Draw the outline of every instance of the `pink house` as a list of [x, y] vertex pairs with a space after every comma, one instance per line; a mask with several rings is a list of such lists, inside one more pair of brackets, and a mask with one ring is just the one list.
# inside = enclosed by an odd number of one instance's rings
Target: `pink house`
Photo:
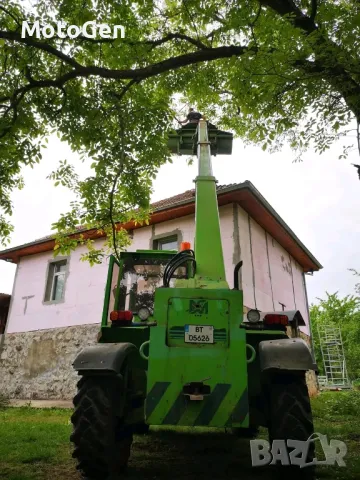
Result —
[[[53, 258], [54, 242], [50, 236], [0, 252], [0, 260], [9, 261], [17, 264], [17, 268], [4, 338], [0, 347], [0, 379], [2, 369], [9, 369], [10, 356], [18, 353], [10, 351], [10, 343], [15, 346], [17, 339], [10, 342], [9, 337], [29, 338], [22, 348], [23, 361], [35, 364], [34, 370], [24, 368], [25, 375], [39, 392], [39, 379], [47, 377], [47, 365], [40, 364], [36, 354], [44, 356], [41, 352], [45, 344], [39, 342], [46, 337], [47, 345], [48, 364], [53, 378], [59, 361], [53, 358], [62, 354], [54, 338], [69, 337], [67, 348], [74, 339], [73, 348], [68, 355], [75, 357], [77, 351], [82, 348], [85, 329], [91, 330], [91, 338], [86, 337], [86, 342], [96, 342], [97, 325], [100, 324], [107, 271], [107, 262], [91, 267], [85, 262], [78, 261], [85, 248], [80, 247], [68, 257]], [[232, 288], [234, 266], [242, 259], [243, 265], [240, 275], [240, 285], [244, 293], [244, 311], [255, 307], [261, 311], [278, 310], [299, 310], [306, 323], [302, 333], [309, 335], [309, 317], [305, 278], [306, 273], [320, 270], [321, 265], [250, 182], [218, 186], [218, 198], [223, 248], [227, 279]], [[189, 190], [179, 195], [154, 203], [149, 226], [140, 226], [129, 223], [123, 226], [131, 233], [132, 244], [129, 250], [144, 249], [176, 249], [183, 240], [193, 244], [194, 232], [194, 190]], [[14, 384], [9, 391], [11, 395], [31, 399], [31, 392], [14, 393], [14, 388], [20, 388], [21, 376], [15, 381], [11, 376], [10, 381]], [[66, 398], [73, 387], [71, 377], [68, 390], [47, 394], [44, 386], [42, 398], [60, 397]], [[96, 244], [101, 245], [103, 238], [95, 231], [86, 231], [85, 235], [96, 240]], [[72, 358], [65, 362], [70, 371]], [[65, 337], [70, 328], [72, 333]], [[30, 348], [30, 353], [23, 352]]]

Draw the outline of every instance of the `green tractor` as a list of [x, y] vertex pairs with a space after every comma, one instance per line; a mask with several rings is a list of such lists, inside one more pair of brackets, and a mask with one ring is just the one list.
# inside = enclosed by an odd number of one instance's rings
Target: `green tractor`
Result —
[[[234, 268], [234, 288], [230, 289], [226, 280], [221, 240], [215, 180], [211, 166], [211, 154], [231, 154], [232, 134], [220, 131], [202, 119], [194, 128], [183, 128], [170, 136], [169, 146], [174, 154], [198, 154], [199, 170], [196, 180], [196, 227], [194, 252], [187, 244], [179, 251], [150, 251], [123, 252], [119, 263], [114, 256], [110, 258], [101, 329], [97, 345], [85, 347], [72, 364], [81, 377], [78, 383], [78, 392], [74, 398], [73, 429], [71, 440], [75, 446], [73, 454], [84, 477], [90, 479], [118, 478], [125, 469], [130, 456], [133, 433], [146, 433], [150, 425], [209, 427], [223, 428], [241, 435], [255, 433], [259, 426], [267, 427], [270, 440], [307, 440], [313, 433], [311, 409], [305, 378], [306, 371], [316, 369], [308, 345], [298, 337], [298, 327], [305, 324], [299, 311], [261, 312], [251, 309], [244, 320], [243, 307], [243, 294], [239, 287], [239, 272], [242, 262]], [[295, 468], [302, 478], [309, 478], [310, 469]], [[307, 456], [308, 462], [313, 459], [313, 450], [310, 446]]]

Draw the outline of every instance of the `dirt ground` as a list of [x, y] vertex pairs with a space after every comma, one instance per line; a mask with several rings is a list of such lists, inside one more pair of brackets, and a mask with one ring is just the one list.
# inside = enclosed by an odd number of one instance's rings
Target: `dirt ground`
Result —
[[249, 443], [249, 439], [238, 439], [234, 435], [216, 432], [197, 432], [187, 433], [172, 431], [153, 431], [146, 437], [136, 436], [127, 474], [128, 480], [143, 479], [159, 480], [172, 478], [188, 480], [229, 479], [261, 479], [265, 480], [272, 478], [270, 467], [263, 469], [252, 468]]

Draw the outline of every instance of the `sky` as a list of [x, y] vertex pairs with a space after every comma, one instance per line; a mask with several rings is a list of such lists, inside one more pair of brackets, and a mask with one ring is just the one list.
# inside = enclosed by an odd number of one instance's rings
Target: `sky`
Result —
[[[294, 153], [288, 148], [273, 154], [262, 151], [260, 147], [245, 146], [240, 139], [235, 139], [232, 156], [213, 157], [213, 171], [220, 184], [239, 183], [249, 179], [305, 245], [320, 262], [324, 268], [312, 276], [306, 276], [309, 301], [314, 302], [317, 297], [323, 298], [326, 292], [333, 293], [338, 291], [341, 296], [354, 293], [356, 279], [348, 268], [360, 269], [360, 181], [351, 163], [359, 163], [358, 153], [354, 151], [346, 161], [337, 159], [342, 150], [340, 144], [336, 144], [322, 156], [310, 151], [305, 154], [301, 163], [293, 163]], [[51, 233], [51, 223], [57, 220], [61, 213], [68, 210], [72, 195], [61, 186], [55, 188], [52, 182], [45, 177], [57, 168], [59, 161], [66, 158], [76, 165], [80, 175], [88, 175], [90, 171], [67, 146], [54, 136], [50, 138], [48, 148], [44, 151], [42, 163], [33, 168], [25, 167], [22, 172], [26, 185], [24, 189], [13, 193], [14, 213], [11, 220], [15, 228], [9, 247], [20, 245]], [[188, 167], [185, 157], [174, 157], [174, 164], [165, 164], [160, 170], [154, 184], [153, 202], [194, 188], [193, 180], [196, 175], [196, 163]], [[0, 292], [11, 294], [16, 266], [0, 260]]]

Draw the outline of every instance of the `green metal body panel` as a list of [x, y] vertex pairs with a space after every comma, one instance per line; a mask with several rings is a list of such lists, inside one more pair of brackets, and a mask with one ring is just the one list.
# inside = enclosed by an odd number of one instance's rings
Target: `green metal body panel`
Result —
[[199, 281], [197, 285], [201, 288], [228, 288], [226, 280], [220, 231], [218, 208], [215, 185], [215, 183], [207, 178], [198, 176], [196, 180], [196, 209], [195, 246], [196, 270], [195, 279]]
[[[238, 291], [223, 290], [163, 288], [156, 291], [154, 316], [157, 321], [157, 327], [150, 330], [150, 352], [148, 370], [146, 410], [146, 423], [160, 425], [179, 425], [221, 427], [228, 426], [248, 426], [246, 343], [246, 334], [244, 329], [239, 328], [242, 321], [242, 292]], [[214, 344], [185, 344], [184, 339], [184, 328], [186, 324], [197, 325], [214, 325]], [[188, 383], [202, 381], [211, 387], [211, 394], [200, 401], [191, 400], [182, 394], [184, 385]], [[208, 306], [201, 310], [195, 308], [191, 314], [191, 304], [194, 300]]]

